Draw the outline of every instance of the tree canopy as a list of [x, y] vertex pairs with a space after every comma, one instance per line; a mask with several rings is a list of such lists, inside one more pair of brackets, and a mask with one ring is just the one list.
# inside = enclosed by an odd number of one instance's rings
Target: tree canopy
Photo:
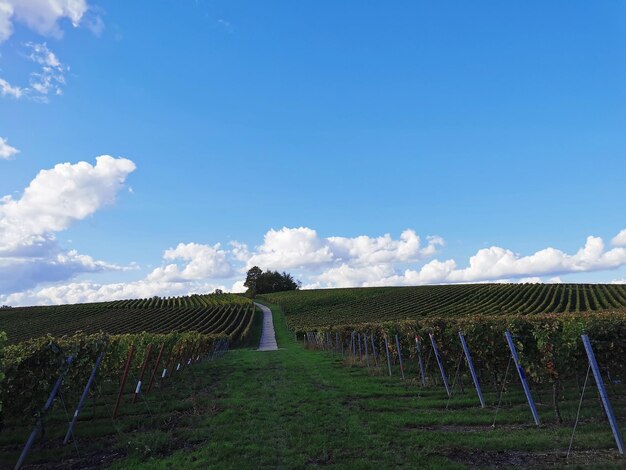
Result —
[[288, 273], [268, 270], [264, 272], [257, 265], [248, 270], [244, 286], [247, 287], [246, 295], [253, 297], [258, 294], [272, 293], [281, 291], [298, 290], [301, 285], [300, 281], [294, 279], [292, 275]]

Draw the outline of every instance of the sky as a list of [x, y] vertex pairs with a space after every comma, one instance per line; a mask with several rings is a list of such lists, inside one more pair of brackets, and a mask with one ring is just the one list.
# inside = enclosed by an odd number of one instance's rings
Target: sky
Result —
[[170, 0], [119, 2], [88, 0], [0, 0], [0, 304], [19, 305], [64, 303], [242, 290], [246, 270], [252, 266], [291, 272], [307, 288], [483, 282], [626, 282], [626, 3], [618, 1], [428, 2]]

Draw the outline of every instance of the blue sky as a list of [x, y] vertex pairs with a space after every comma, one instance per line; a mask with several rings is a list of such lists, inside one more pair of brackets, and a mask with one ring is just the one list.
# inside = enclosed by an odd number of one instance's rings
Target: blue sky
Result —
[[[39, 171], [83, 161], [95, 166], [97, 155], [122, 157], [133, 162], [135, 170], [115, 164], [85, 179], [80, 172], [40, 188], [48, 201], [91, 200], [95, 185], [120, 184], [88, 208], [71, 207], [64, 223], [17, 231], [34, 212], [44, 221], [57, 216], [58, 206], [20, 204], [21, 209], [0, 209], [0, 238], [0, 300], [14, 304], [88, 300], [123, 296], [172, 295], [217, 287], [232, 288], [252, 260], [296, 273], [306, 286], [325, 286], [534, 280], [606, 283], [626, 279], [626, 221], [623, 215], [626, 192], [626, 5], [622, 2], [247, 2], [229, 1], [79, 2], [61, 13], [43, 7], [47, 2], [5, 0], [13, 13], [0, 18], [0, 77], [6, 85], [0, 96], [0, 172], [0, 193], [18, 202]], [[47, 65], [52, 85], [42, 89], [42, 71]], [[40, 58], [49, 52], [58, 60], [52, 66]], [[420, 238], [417, 246], [413, 235], [400, 236], [408, 228]], [[236, 255], [230, 242], [247, 247]], [[23, 246], [39, 248], [25, 256]], [[430, 245], [427, 236], [442, 237]]]

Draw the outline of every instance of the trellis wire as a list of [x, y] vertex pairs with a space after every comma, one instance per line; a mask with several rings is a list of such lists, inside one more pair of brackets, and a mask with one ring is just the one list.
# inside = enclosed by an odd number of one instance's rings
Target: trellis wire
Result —
[[506, 381], [508, 377], [508, 373], [512, 359], [513, 359], [511, 355], [508, 362], [503, 380], [501, 389], [499, 395], [498, 402], [494, 416], [494, 420], [491, 427], [495, 427], [495, 425], [497, 417], [501, 404], [502, 400], [502, 396], [506, 385]]
[[589, 373], [591, 369], [591, 365], [589, 363], [588, 367], [587, 372], [585, 379], [580, 396], [576, 417], [570, 440], [566, 458], [569, 458], [571, 451], [573, 443], [574, 437], [579, 420], [581, 408], [587, 383], [589, 377]]
[[435, 356], [439, 367], [444, 385], [448, 396], [452, 395], [451, 394], [448, 383], [442, 360], [440, 356], [439, 352], [434, 339], [434, 335], [430, 332], [429, 336], [433, 350]]

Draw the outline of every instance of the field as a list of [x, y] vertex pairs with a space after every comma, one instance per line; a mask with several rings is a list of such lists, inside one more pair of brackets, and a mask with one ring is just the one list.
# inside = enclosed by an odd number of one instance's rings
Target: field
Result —
[[375, 288], [358, 288], [313, 290], [268, 294], [260, 297], [284, 308], [290, 328], [300, 331], [306, 331], [336, 325], [419, 319], [426, 317], [447, 317], [477, 315], [521, 315], [592, 312], [607, 310], [626, 310], [626, 285], [580, 284], [468, 284], [462, 285]]
[[4, 416], [9, 423], [15, 418], [33, 422], [33, 417], [39, 416], [41, 408], [58, 377], [63, 376], [63, 384], [59, 392], [67, 399], [77, 402], [93, 370], [97, 370], [97, 377], [102, 386], [116, 388], [113, 384], [118, 383], [124, 395], [148, 380], [151, 386], [160, 377], [167, 378], [176, 370], [212, 357], [230, 347], [247, 345], [259, 326], [260, 317], [251, 301], [242, 297], [228, 294], [158, 299], [142, 299], [105, 303], [23, 308], [4, 308], [0, 314], [0, 329], [8, 333], [9, 344], [3, 347], [5, 334], [0, 333], [0, 427]]
[[[230, 319], [239, 319], [237, 331], [246, 325], [244, 339], [238, 342], [223, 329], [218, 335], [193, 332], [166, 333], [162, 325], [151, 333], [74, 335], [59, 338], [39, 337], [4, 348], [13, 361], [4, 382], [5, 428], [0, 439], [0, 467], [14, 464], [67, 353], [82, 357], [61, 390], [61, 397], [45, 420], [45, 438], [36, 444], [27, 462], [47, 468], [84, 467], [107, 464], [115, 468], [298, 468], [321, 465], [336, 468], [424, 467], [437, 468], [481, 468], [497, 466], [623, 468], [624, 458], [619, 456], [579, 336], [589, 334], [619, 426], [626, 428], [626, 309], [619, 303], [626, 293], [621, 286], [510, 286], [491, 285], [301, 291], [263, 296], [273, 312], [279, 351], [256, 352], [261, 318], [244, 298], [214, 306], [191, 306], [189, 297], [146, 306], [150, 300], [80, 306], [45, 307], [52, 316], [87, 310], [94, 319], [110, 316], [120, 320], [154, 311], [171, 320], [189, 309], [232, 310]], [[61, 445], [69, 417], [99, 352], [107, 350], [94, 390], [78, 422], [73, 443]], [[536, 426], [503, 333], [511, 331], [541, 422]], [[475, 366], [486, 406], [480, 404], [458, 334], [464, 333]], [[172, 371], [155, 380], [154, 390], [131, 400], [135, 384], [151, 375], [142, 371]], [[111, 417], [128, 356], [130, 372], [118, 418]], [[23, 309], [20, 319], [42, 318], [41, 309]], [[56, 325], [60, 331], [75, 331], [79, 321]], [[268, 299], [280, 302], [287, 310], [287, 316], [277, 304], [269, 304]], [[236, 349], [223, 348], [229, 338]], [[220, 301], [198, 297], [195, 302]], [[234, 311], [248, 311], [247, 316], [234, 315]]]
[[[588, 389], [570, 457], [566, 457], [579, 398], [576, 388], [568, 388], [563, 406], [564, 424], [554, 424], [549, 396], [543, 389], [536, 404], [545, 424], [535, 427], [518, 384], [512, 381], [497, 412], [497, 390], [485, 389], [487, 408], [481, 409], [468, 383], [449, 400], [441, 386], [419, 387], [415, 363], [407, 363], [406, 379], [401, 381], [396, 363], [391, 378], [331, 351], [308, 350], [294, 340], [279, 309], [273, 307], [279, 352], [259, 353], [248, 348], [229, 351], [222, 359], [190, 368], [143, 402], [125, 403], [123, 417], [114, 424], [109, 417], [114, 395], [105, 389], [103, 398], [87, 408], [76, 430], [76, 445], [58, 446], [68, 423], [60, 405], [48, 421], [46, 440], [32, 453], [30, 464], [58, 463], [45, 468], [63, 468], [105, 464], [117, 468], [299, 468], [324, 466], [332, 468], [479, 468], [507, 465], [525, 467], [623, 468], [624, 461], [616, 452], [608, 425], [602, 418], [597, 398]], [[7, 467], [13, 464], [30, 428], [22, 425], [3, 432], [0, 438], [0, 462]], [[615, 410], [624, 426], [626, 401], [615, 401]], [[616, 385], [612, 393], [624, 395], [624, 387]]]
[[0, 331], [7, 333], [9, 343], [17, 343], [28, 339], [46, 335], [58, 336], [69, 335], [79, 332], [87, 334], [102, 332], [110, 334], [122, 334], [146, 332], [159, 333], [194, 331], [205, 334], [237, 334], [244, 330], [251, 322], [251, 301], [241, 296], [225, 294], [213, 295], [197, 295], [165, 299], [161, 298], [125, 300], [99, 303], [0, 309]]

